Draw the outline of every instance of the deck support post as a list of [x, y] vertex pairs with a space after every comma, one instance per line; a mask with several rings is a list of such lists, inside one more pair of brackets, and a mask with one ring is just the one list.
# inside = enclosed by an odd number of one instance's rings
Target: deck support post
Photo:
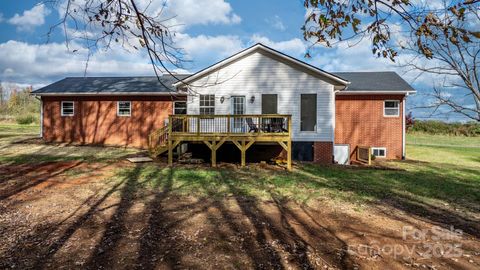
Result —
[[232, 140], [232, 144], [233, 142], [241, 152], [241, 167], [245, 167], [246, 163], [246, 152], [255, 141], [254, 140], [250, 141], [247, 144], [246, 140], [241, 140], [240, 142], [235, 140]]
[[246, 163], [246, 153], [245, 144], [245, 140], [242, 140], [241, 147], [242, 145], [241, 152], [241, 167], [245, 167]]
[[217, 167], [216, 156], [216, 143], [214, 142], [212, 142], [211, 155], [211, 162], [212, 167]]
[[290, 171], [292, 170], [292, 161], [291, 157], [292, 143], [290, 138], [286, 143], [282, 141], [278, 141], [278, 142], [287, 153], [287, 170]]
[[210, 142], [208, 141], [204, 141], [204, 142], [211, 150], [211, 159], [212, 167], [216, 167], [217, 165], [216, 155], [216, 151], [223, 145], [227, 138], [225, 137], [218, 141], [214, 141]]
[[170, 168], [173, 164], [173, 153], [172, 140], [170, 139], [168, 139], [168, 166], [170, 166]]
[[173, 166], [173, 156], [172, 137], [172, 116], [170, 115], [168, 119], [168, 131], [167, 135], [168, 145], [167, 143], [168, 149], [168, 166], [171, 167]]
[[292, 171], [292, 142], [290, 138], [287, 143], [287, 169], [288, 171]]

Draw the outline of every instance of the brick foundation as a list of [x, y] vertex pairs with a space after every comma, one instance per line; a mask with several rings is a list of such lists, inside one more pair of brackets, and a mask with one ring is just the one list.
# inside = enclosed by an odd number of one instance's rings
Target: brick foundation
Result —
[[313, 158], [314, 162], [322, 164], [332, 164], [333, 162], [333, 142], [314, 142], [314, 156]]

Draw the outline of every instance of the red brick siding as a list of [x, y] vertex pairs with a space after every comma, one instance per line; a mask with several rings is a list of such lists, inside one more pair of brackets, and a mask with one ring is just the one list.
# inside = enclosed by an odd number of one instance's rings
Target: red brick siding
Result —
[[[402, 124], [404, 95], [350, 95], [346, 96], [340, 95], [336, 95], [335, 140], [335, 144], [350, 144], [351, 160], [355, 159], [356, 151], [356, 146], [366, 146], [387, 147], [387, 159], [402, 159], [402, 144], [403, 128]], [[396, 117], [384, 117], [384, 100], [400, 100], [400, 116]]]
[[314, 162], [322, 164], [332, 164], [333, 162], [333, 143], [331, 142], [314, 142]]
[[[99, 144], [125, 146], [139, 147], [144, 148], [148, 146], [148, 134], [154, 130], [163, 126], [165, 121], [172, 112], [173, 103], [170, 97], [116, 96], [100, 97], [43, 97], [43, 138], [47, 141], [80, 143], [83, 144]], [[117, 101], [132, 101], [132, 109], [130, 117], [117, 116]], [[61, 116], [61, 101], [74, 101], [74, 116]]]

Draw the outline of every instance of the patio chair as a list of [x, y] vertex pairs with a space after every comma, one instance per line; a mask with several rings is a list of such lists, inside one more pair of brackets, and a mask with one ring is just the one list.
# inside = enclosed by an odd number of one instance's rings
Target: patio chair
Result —
[[246, 118], [246, 122], [249, 128], [249, 132], [258, 132], [258, 128], [257, 125], [254, 124], [252, 118]]

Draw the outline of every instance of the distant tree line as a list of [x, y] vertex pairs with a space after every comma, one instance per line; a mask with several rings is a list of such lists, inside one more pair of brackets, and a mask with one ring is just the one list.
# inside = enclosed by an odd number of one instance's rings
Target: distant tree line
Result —
[[39, 123], [40, 103], [36, 98], [31, 95], [32, 87], [21, 88], [15, 85], [13, 85], [6, 87], [0, 84], [0, 121], [15, 121], [20, 124], [26, 124]]
[[[477, 121], [466, 122], [468, 123], [453, 122], [451, 123], [433, 120], [415, 120], [410, 122], [407, 117], [407, 129], [409, 133], [414, 132], [420, 132], [430, 134], [450, 135], [455, 136], [460, 136], [475, 137], [480, 136], [480, 125]], [[411, 124], [408, 125], [409, 121]]]

